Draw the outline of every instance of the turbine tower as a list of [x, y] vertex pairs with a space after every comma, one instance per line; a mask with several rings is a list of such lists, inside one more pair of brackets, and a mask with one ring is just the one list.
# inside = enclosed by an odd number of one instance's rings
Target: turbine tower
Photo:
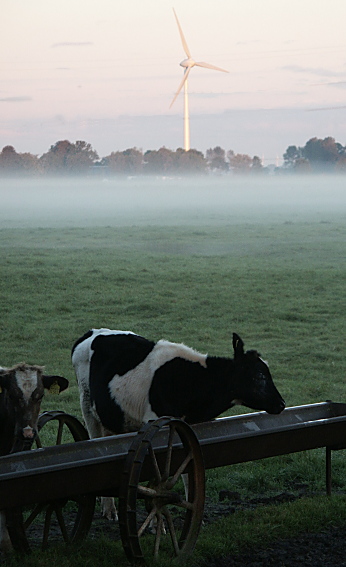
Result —
[[184, 86], [184, 148], [187, 152], [190, 148], [190, 135], [189, 114], [188, 91], [188, 77], [192, 68], [196, 66], [211, 69], [228, 73], [228, 71], [219, 67], [203, 62], [196, 62], [192, 57], [186, 41], [184, 35], [174, 8], [173, 10], [178, 27], [184, 51], [185, 51], [187, 58], [183, 60], [180, 64], [184, 69], [184, 75], [171, 104], [170, 109]]

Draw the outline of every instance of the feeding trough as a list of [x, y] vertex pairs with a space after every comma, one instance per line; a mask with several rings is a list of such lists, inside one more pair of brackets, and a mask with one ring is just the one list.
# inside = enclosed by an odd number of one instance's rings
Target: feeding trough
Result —
[[[296, 452], [326, 447], [326, 480], [327, 494], [331, 493], [331, 450], [346, 448], [346, 403], [323, 402], [318, 404], [290, 407], [278, 415], [270, 415], [264, 412], [258, 412], [218, 419], [191, 427], [181, 420], [167, 417], [149, 423], [139, 432], [71, 443], [11, 455], [0, 458], [0, 509], [7, 509], [12, 541], [18, 549], [28, 548], [25, 525], [20, 510], [27, 505], [41, 506], [52, 502], [51, 510], [62, 509], [61, 503], [71, 499], [79, 503], [78, 521], [72, 529], [72, 541], [83, 538], [91, 521], [90, 512], [96, 495], [119, 496], [119, 520], [123, 545], [129, 560], [143, 560], [141, 537], [152, 519], [158, 519], [158, 529], [154, 538], [154, 555], [158, 555], [162, 541], [163, 521], [170, 534], [174, 553], [180, 555], [190, 553], [195, 545], [203, 516], [204, 494], [204, 470]], [[187, 474], [189, 479], [187, 495], [177, 487], [182, 474]], [[177, 528], [173, 510], [179, 511], [180, 523]], [[144, 513], [138, 511], [141, 502], [145, 502]], [[61, 512], [60, 523], [64, 533], [64, 519]], [[88, 518], [82, 522], [83, 514]]]

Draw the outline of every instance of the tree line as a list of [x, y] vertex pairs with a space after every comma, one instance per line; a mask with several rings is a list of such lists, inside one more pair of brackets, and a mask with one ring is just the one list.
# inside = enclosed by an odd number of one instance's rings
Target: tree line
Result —
[[[267, 173], [273, 169], [265, 168], [258, 156], [251, 157], [246, 154], [237, 154], [232, 150], [226, 151], [218, 146], [207, 150], [205, 155], [196, 149], [186, 151], [180, 148], [174, 151], [163, 147], [158, 150], [142, 150], [135, 147], [120, 151], [116, 151], [107, 156], [101, 158], [88, 142], [82, 141], [72, 143], [67, 140], [61, 140], [51, 146], [47, 152], [40, 156], [29, 153], [17, 153], [13, 146], [5, 146], [0, 153], [0, 176], [32, 176], [97, 175], [97, 174], [134, 176], [147, 174], [172, 175], [217, 173], [252, 174], [260, 174]], [[274, 170], [278, 173], [304, 173], [326, 171], [340, 172], [346, 170], [346, 148], [329, 136], [324, 139], [312, 138], [303, 147], [289, 146], [283, 156], [284, 162], [283, 166]]]
[[206, 155], [199, 151], [194, 149], [186, 151], [180, 147], [175, 151], [163, 147], [158, 150], [143, 151], [135, 147], [120, 151], [116, 151], [107, 156], [101, 158], [88, 142], [82, 141], [72, 143], [67, 140], [55, 142], [46, 153], [39, 157], [29, 153], [17, 153], [13, 146], [5, 146], [0, 154], [0, 175], [59, 175], [94, 175], [98, 174], [125, 175], [160, 174], [164, 175], [185, 174], [204, 174], [210, 171], [225, 172], [231, 170], [241, 173], [257, 172], [262, 169], [261, 161], [256, 155], [253, 159], [249, 155], [236, 154], [231, 150], [227, 152], [219, 147], [207, 150]]
[[309, 173], [328, 172], [339, 173], [346, 171], [346, 147], [335, 141], [333, 137], [328, 137], [321, 139], [314, 137], [307, 142], [304, 147], [298, 147], [294, 145], [288, 147], [283, 156], [286, 169], [297, 173]]

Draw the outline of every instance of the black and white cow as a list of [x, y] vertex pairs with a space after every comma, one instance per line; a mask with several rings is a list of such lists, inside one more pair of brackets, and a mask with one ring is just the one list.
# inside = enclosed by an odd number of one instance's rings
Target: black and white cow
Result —
[[[200, 353], [184, 345], [161, 340], [155, 343], [131, 332], [103, 329], [93, 329], [77, 340], [72, 350], [72, 360], [79, 386], [81, 407], [88, 431], [91, 438], [137, 430], [148, 421], [166, 415], [183, 418], [190, 424], [213, 419], [237, 403], [251, 408], [278, 415], [284, 408], [285, 403], [274, 384], [268, 367], [255, 349], [245, 352], [243, 342], [238, 335], [233, 334], [234, 358], [215, 357]], [[108, 517], [116, 515], [114, 507], [110, 510], [107, 503], [102, 512]]]
[[[43, 373], [43, 367], [23, 363], [10, 368], [0, 368], [0, 456], [12, 453], [30, 449], [37, 434], [37, 423], [40, 411], [40, 407], [45, 388], [50, 390], [53, 386], [59, 391], [65, 390], [68, 386], [68, 380], [59, 376], [51, 376]], [[11, 548], [10, 542], [5, 523], [4, 513], [0, 512], [0, 549], [5, 551]]]

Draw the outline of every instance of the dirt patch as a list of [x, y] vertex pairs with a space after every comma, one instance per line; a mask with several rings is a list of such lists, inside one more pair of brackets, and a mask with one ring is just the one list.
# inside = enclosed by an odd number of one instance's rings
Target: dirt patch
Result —
[[[344, 527], [331, 527], [319, 533], [303, 533], [291, 538], [279, 539], [270, 543], [265, 548], [247, 551], [236, 556], [230, 555], [213, 559], [205, 563], [200, 567], [268, 567], [272, 566], [279, 567], [346, 567], [346, 526]], [[302, 484], [298, 493], [284, 492], [275, 496], [254, 498], [247, 501], [242, 501], [239, 494], [230, 492], [225, 490], [220, 492], [219, 497], [220, 502], [213, 506], [207, 506], [205, 515], [206, 521], [214, 521], [222, 516], [232, 514], [238, 509], [253, 509], [262, 505], [278, 504], [296, 500], [307, 495], [306, 486]]]
[[345, 528], [331, 528], [320, 533], [315, 534], [305, 533], [293, 538], [284, 539], [278, 540], [272, 543], [266, 548], [244, 553], [238, 556], [228, 556], [209, 561], [202, 566], [205, 567], [268, 567], [272, 566], [279, 567], [346, 567], [346, 555]]

